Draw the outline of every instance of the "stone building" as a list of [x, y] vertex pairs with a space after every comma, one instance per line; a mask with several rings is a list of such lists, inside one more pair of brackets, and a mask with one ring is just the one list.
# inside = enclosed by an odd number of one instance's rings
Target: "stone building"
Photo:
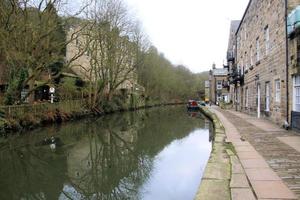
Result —
[[[72, 27], [71, 26], [67, 34], [67, 38], [71, 41], [67, 46], [66, 55], [66, 60], [69, 61], [75, 58], [70, 67], [73, 72], [85, 81], [95, 81], [102, 78], [100, 77], [95, 77], [95, 74], [101, 74], [99, 69], [96, 68], [94, 63], [96, 59], [92, 59], [92, 56], [97, 58], [98, 55], [91, 55], [91, 50], [93, 43], [92, 39], [87, 37], [88, 33], [85, 33], [85, 30], [81, 30], [82, 28], [78, 25], [76, 25]], [[135, 70], [127, 69], [123, 65], [123, 68], [118, 68], [118, 75], [119, 79], [117, 81], [123, 80], [121, 84], [116, 88], [122, 90], [143, 90], [143, 88], [137, 84], [137, 78]], [[109, 90], [110, 86], [107, 86], [106, 90]], [[88, 42], [90, 46], [86, 45]], [[72, 36], [75, 39], [71, 39]], [[100, 57], [99, 60], [100, 63]]]
[[286, 15], [292, 11], [296, 6], [300, 4], [300, 0], [289, 1], [277, 0], [250, 0], [242, 19], [238, 27], [235, 35], [236, 43], [236, 50], [234, 63], [229, 76], [234, 80], [238, 80], [235, 84], [236, 101], [234, 101], [237, 109], [248, 113], [257, 115], [257, 117], [264, 116], [281, 125], [286, 121], [291, 123], [291, 111], [292, 99], [290, 96], [292, 93], [290, 84], [291, 78], [287, 57], [289, 53], [288, 48]]
[[221, 101], [228, 102], [229, 102], [229, 93], [228, 74], [228, 69], [227, 67], [221, 68], [216, 68], [214, 64], [212, 70], [210, 70], [209, 77], [209, 87], [210, 85], [209, 91], [210, 93], [209, 98], [210, 102], [216, 104]]
[[207, 103], [209, 103], [210, 99], [210, 82], [211, 81], [207, 80], [205, 82], [205, 94], [204, 101]]
[[[232, 74], [236, 74], [236, 67], [235, 69], [236, 63], [236, 34], [235, 34], [240, 23], [240, 21], [238, 20], [233, 20], [232, 22], [231, 20], [229, 39], [227, 53], [227, 65], [229, 70], [229, 74], [234, 75]], [[238, 99], [237, 92], [240, 84], [239, 80], [237, 76], [230, 76], [229, 79], [230, 86], [229, 91], [229, 101], [233, 102], [238, 103]]]

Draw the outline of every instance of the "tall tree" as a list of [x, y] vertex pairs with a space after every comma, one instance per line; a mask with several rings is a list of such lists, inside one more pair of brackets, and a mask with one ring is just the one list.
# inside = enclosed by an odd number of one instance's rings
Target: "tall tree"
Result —
[[[14, 91], [14, 98], [11, 103], [20, 98], [20, 91], [27, 86], [29, 87], [29, 99], [31, 103], [34, 99], [34, 92], [40, 85], [36, 84], [36, 81], [41, 79], [41, 77], [44, 73], [49, 74], [49, 78], [43, 84], [51, 83], [51, 76], [53, 71], [57, 73], [63, 64], [67, 65], [70, 63], [64, 63], [64, 57], [66, 45], [71, 41], [65, 40], [64, 26], [60, 18], [57, 13], [57, 9], [59, 9], [62, 4], [62, 0], [51, 0], [47, 1], [43, 0], [34, 1], [26, 0], [6, 0], [0, 3], [1, 14], [0, 43], [1, 54], [3, 54], [5, 59], [5, 63], [8, 67], [10, 82], [9, 87], [8, 91]], [[80, 55], [74, 55], [74, 58], [69, 61], [71, 62]], [[71, 40], [75, 40], [74, 36]]]
[[138, 62], [137, 57], [137, 52], [139, 48], [139, 43], [137, 43], [137, 26], [135, 22], [131, 17], [126, 6], [122, 0], [103, 0], [101, 1], [93, 0], [92, 6], [87, 13], [87, 20], [91, 23], [87, 32], [83, 37], [85, 38], [89, 57], [89, 66], [87, 70], [90, 72], [89, 80], [90, 84], [90, 103], [91, 107], [97, 106], [105, 97], [110, 101], [116, 90], [126, 83], [133, 85], [136, 78], [136, 70]]

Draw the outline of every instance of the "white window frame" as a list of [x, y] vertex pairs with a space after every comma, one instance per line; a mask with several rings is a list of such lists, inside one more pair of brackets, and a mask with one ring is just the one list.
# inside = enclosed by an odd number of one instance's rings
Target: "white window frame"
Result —
[[251, 45], [250, 50], [250, 65], [253, 66], [253, 49]]
[[293, 94], [294, 92], [293, 98], [293, 102], [294, 106], [293, 107], [293, 111], [298, 112], [300, 112], [300, 75], [296, 76], [294, 78], [293, 92], [294, 90]]
[[244, 61], [242, 59], [241, 64], [240, 74], [243, 75], [244, 71], [243, 73], [244, 69], [243, 71], [244, 67]]
[[260, 61], [260, 45], [259, 38], [257, 38], [256, 41], [256, 60], [257, 62]]
[[246, 95], [245, 102], [245, 107], [248, 108], [249, 104], [249, 88], [247, 87], [245, 91], [245, 97]]
[[[222, 82], [223, 81], [217, 81], [217, 90], [222, 90], [223, 89]], [[218, 83], [221, 82], [221, 84]]]
[[248, 63], [247, 60], [248, 62], [247, 52], [245, 52], [245, 70], [248, 70]]
[[269, 31], [269, 27], [268, 24], [265, 28], [264, 32], [265, 34], [265, 51], [266, 55], [268, 55], [270, 51], [270, 38]]
[[278, 80], [275, 80], [275, 101], [276, 103], [280, 103], [281, 101], [281, 86], [280, 79], [276, 79]]
[[266, 103], [265, 101], [266, 105], [266, 110], [265, 111], [269, 112], [270, 110], [270, 102], [271, 98], [270, 93], [271, 95], [270, 88], [270, 82], [266, 82]]

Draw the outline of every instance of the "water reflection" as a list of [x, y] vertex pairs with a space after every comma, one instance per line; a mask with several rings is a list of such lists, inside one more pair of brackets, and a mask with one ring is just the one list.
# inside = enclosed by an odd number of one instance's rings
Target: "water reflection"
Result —
[[[185, 109], [181, 107], [170, 107], [162, 109], [153, 109], [108, 116], [98, 119], [91, 119], [72, 123], [59, 127], [51, 127], [39, 130], [21, 137], [9, 138], [5, 145], [1, 146], [0, 153], [1, 170], [0, 175], [0, 199], [174, 199], [178, 198], [191, 199], [200, 181], [201, 176], [209, 155], [211, 145], [208, 141], [211, 127], [211, 123], [198, 113], [191, 113], [185, 114]], [[55, 138], [60, 141], [59, 145], [54, 142], [43, 144], [46, 138]], [[55, 144], [55, 148], [50, 146]]]

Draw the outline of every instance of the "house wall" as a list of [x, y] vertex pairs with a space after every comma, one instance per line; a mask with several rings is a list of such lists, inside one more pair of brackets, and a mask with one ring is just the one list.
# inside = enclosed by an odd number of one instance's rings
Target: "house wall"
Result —
[[220, 90], [217, 89], [217, 82], [219, 81], [223, 82], [227, 82], [228, 78], [228, 77], [224, 75], [225, 76], [214, 76], [212, 73], [210, 76], [211, 81], [210, 82], [209, 92], [210, 94], [210, 100], [212, 103], [216, 103], [218, 99], [217, 98], [219, 93], [222, 97], [224, 95], [229, 96], [229, 92], [227, 87], [222, 87], [222, 89]]
[[[80, 30], [80, 27], [73, 27], [71, 28], [70, 28], [67, 34], [67, 40], [70, 40], [71, 42], [67, 45], [66, 52], [66, 60], [69, 61], [77, 55], [79, 55], [85, 47], [85, 40], [84, 36], [76, 35], [74, 35], [73, 34], [77, 32]], [[74, 61], [72, 63], [70, 67], [76, 74], [84, 80], [87, 81], [91, 79], [91, 72], [90, 59], [86, 52], [84, 53]], [[73, 38], [77, 38], [73, 40], [71, 41], [71, 40], [72, 34], [73, 36]]]
[[[78, 55], [80, 55], [76, 60], [72, 62], [71, 67], [72, 71], [74, 72], [85, 81], [89, 81], [91, 80], [93, 81], [100, 78], [95, 76], [95, 72], [93, 71], [92, 66], [91, 58], [89, 54], [88, 48], [86, 47], [87, 39], [84, 33], [84, 29], [77, 37], [76, 33], [74, 37], [74, 33], [78, 32], [80, 29], [80, 27], [73, 27], [68, 31], [67, 36], [68, 40], [71, 40], [72, 34], [75, 39], [70, 42], [67, 46], [66, 55], [66, 60], [69, 61]], [[123, 81], [118, 87], [116, 88], [119, 89], [124, 89], [133, 90], [134, 88], [137, 84], [137, 74], [135, 70], [131, 71], [124, 68], [119, 71], [119, 79], [115, 81]], [[127, 79], [128, 80], [123, 80], [126, 75]], [[84, 54], [82, 52], [85, 50]], [[109, 89], [109, 85], [108, 88], [106, 89]]]
[[[241, 109], [250, 112], [257, 112], [258, 102], [258, 85], [260, 85], [260, 100], [261, 114], [271, 118], [275, 122], [282, 124], [286, 117], [286, 72], [285, 23], [285, 0], [252, 0], [244, 16], [237, 33], [237, 64], [240, 69], [245, 75], [244, 84], [239, 94], [242, 96]], [[266, 113], [266, 83], [270, 83], [270, 111]], [[280, 80], [280, 102], [275, 102], [275, 80]], [[268, 26], [269, 32], [269, 49], [266, 53], [266, 37], [265, 33]], [[243, 98], [245, 94], [245, 88], [248, 88], [248, 107], [245, 107], [246, 98]], [[259, 60], [257, 60], [257, 40], [259, 43]], [[251, 66], [251, 58], [253, 62]]]

